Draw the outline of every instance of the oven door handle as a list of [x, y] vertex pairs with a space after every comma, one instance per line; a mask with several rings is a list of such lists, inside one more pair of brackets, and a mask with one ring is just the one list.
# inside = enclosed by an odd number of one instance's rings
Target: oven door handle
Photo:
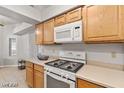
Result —
[[59, 75], [57, 75], [52, 72], [46, 72], [46, 75], [48, 75], [57, 80], [65, 82], [66, 83], [70, 83], [68, 84], [72, 83], [74, 83], [76, 82], [62, 77]]

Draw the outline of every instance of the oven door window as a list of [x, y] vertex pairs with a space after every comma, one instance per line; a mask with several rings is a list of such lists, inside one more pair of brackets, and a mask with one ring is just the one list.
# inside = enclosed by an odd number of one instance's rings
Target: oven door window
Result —
[[60, 81], [48, 75], [47, 76], [47, 88], [70, 88], [70, 85], [69, 84], [62, 81]]

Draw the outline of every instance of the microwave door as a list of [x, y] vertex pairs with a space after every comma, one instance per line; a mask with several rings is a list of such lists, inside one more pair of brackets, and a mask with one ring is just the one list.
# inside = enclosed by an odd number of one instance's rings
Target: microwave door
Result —
[[71, 28], [64, 28], [66, 29], [59, 30], [57, 31], [56, 29], [55, 34], [55, 42], [67, 42], [72, 41], [73, 33], [73, 29]]

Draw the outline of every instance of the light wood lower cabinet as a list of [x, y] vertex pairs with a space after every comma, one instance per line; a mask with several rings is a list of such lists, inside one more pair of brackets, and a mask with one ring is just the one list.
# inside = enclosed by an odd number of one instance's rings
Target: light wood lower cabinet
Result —
[[44, 67], [40, 65], [34, 64], [34, 70], [36, 70], [40, 72], [44, 73]]
[[104, 88], [104, 87], [93, 83], [82, 79], [79, 79], [78, 77], [77, 82], [77, 88]]
[[27, 84], [29, 87], [33, 87], [33, 68], [27, 67], [26, 68], [26, 80]]
[[26, 62], [26, 81], [28, 86], [32, 88], [43, 88], [44, 86], [44, 67], [40, 65], [34, 64], [30, 62]]
[[33, 63], [27, 61], [26, 63], [26, 67], [34, 68], [33, 67]]
[[44, 88], [44, 73], [40, 72], [36, 70], [34, 70], [34, 88]]
[[34, 64], [34, 88], [43, 88], [44, 86], [44, 67], [40, 65]]

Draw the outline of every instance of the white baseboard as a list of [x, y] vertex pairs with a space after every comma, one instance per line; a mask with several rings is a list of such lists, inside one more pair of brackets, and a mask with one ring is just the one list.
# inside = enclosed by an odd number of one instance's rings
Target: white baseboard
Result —
[[19, 65], [3, 65], [5, 66], [0, 66], [0, 68], [9, 67], [17, 67]]

